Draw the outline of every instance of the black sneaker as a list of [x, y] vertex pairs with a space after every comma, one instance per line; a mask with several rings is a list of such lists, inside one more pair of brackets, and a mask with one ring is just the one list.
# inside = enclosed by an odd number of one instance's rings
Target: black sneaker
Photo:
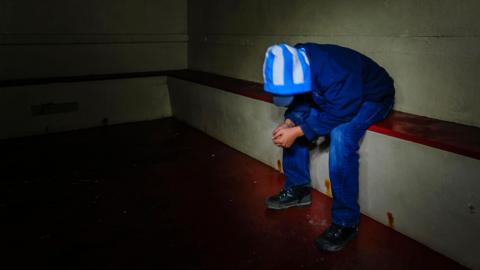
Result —
[[315, 241], [315, 246], [319, 249], [325, 251], [329, 251], [333, 252], [338, 251], [345, 247], [348, 242], [354, 239], [358, 232], [358, 225], [354, 227], [345, 227], [334, 224], [332, 224], [329, 228], [322, 233]]
[[291, 187], [286, 189], [282, 189], [279, 193], [270, 197], [266, 199], [266, 207], [270, 209], [280, 210], [281, 209], [286, 209], [291, 207], [306, 206], [310, 205], [311, 203], [310, 187], [300, 186], [302, 187]]

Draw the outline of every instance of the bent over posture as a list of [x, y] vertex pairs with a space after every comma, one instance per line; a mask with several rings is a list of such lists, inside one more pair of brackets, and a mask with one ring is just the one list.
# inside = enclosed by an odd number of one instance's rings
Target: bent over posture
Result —
[[385, 118], [391, 110], [394, 102], [394, 88], [392, 79], [385, 70], [369, 58], [353, 50], [339, 46], [305, 43], [292, 46], [284, 44], [274, 45], [267, 49], [264, 65], [264, 90], [273, 94], [274, 105], [288, 107], [285, 116], [285, 121], [274, 130], [272, 139], [275, 144], [283, 148], [283, 167], [287, 179], [282, 190], [277, 194], [266, 199], [266, 207], [272, 209], [285, 209], [291, 207], [311, 204], [310, 193], [309, 146], [318, 136], [330, 135], [329, 168], [333, 196], [332, 221], [331, 226], [314, 241], [320, 250], [336, 251], [341, 249], [356, 236], [359, 227], [360, 211], [358, 203], [359, 169], [359, 142], [370, 125]]

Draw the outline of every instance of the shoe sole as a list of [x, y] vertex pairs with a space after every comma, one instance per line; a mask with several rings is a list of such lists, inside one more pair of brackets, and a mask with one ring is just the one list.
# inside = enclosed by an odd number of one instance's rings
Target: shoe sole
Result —
[[358, 232], [357, 230], [356, 232], [349, 237], [342, 245], [339, 245], [327, 248], [323, 247], [316, 241], [315, 240], [315, 245], [319, 250], [331, 252], [336, 252], [341, 250], [351, 241], [357, 236]]
[[311, 205], [311, 199], [310, 195], [308, 196], [307, 196], [298, 202], [290, 203], [292, 204], [280, 205], [269, 205], [267, 201], [265, 202], [267, 209], [280, 210], [286, 209], [294, 207], [306, 207], [310, 205]]

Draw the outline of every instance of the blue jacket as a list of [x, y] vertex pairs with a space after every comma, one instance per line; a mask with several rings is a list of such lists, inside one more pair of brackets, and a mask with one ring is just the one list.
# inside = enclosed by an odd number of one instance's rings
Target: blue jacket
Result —
[[310, 43], [294, 45], [298, 48], [305, 48], [310, 64], [312, 80], [312, 92], [297, 96], [287, 110], [285, 116], [301, 127], [307, 140], [312, 140], [316, 137], [325, 135], [338, 125], [348, 122], [355, 116], [363, 103], [367, 101], [382, 102], [389, 100], [393, 103], [394, 91], [393, 80], [383, 68], [369, 58], [351, 49], [335, 45], [325, 45]]

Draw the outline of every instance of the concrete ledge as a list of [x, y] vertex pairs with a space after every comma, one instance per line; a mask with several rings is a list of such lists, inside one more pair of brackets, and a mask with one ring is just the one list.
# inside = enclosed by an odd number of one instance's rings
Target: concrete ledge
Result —
[[[379, 133], [426, 145], [432, 147], [478, 159], [480, 159], [480, 128], [416, 115], [402, 112], [395, 111], [385, 120], [377, 124], [372, 126], [369, 130]], [[192, 82], [213, 87], [259, 100], [272, 103], [272, 99], [271, 95], [263, 91], [263, 85], [258, 83], [237, 79], [227, 77], [199, 71], [187, 70], [169, 72], [168, 74], [173, 77]]]
[[115, 124], [151, 120], [171, 116], [171, 109], [166, 77], [159, 76], [144, 78], [123, 78], [119, 76], [106, 80], [73, 81], [69, 78], [47, 84], [33, 84], [33, 80], [20, 85], [0, 88], [0, 122], [4, 125], [0, 131], [0, 139], [37, 135]]
[[[379, 133], [395, 137], [473, 158], [480, 159], [480, 128], [421, 116], [397, 111], [395, 111], [384, 121], [372, 126], [369, 130]], [[263, 85], [258, 83], [214, 74], [200, 71], [190, 70], [174, 70], [170, 71], [157, 71], [126, 73], [93, 75], [62, 77], [9, 80], [0, 80], [0, 88], [9, 87], [58, 83], [85, 82], [89, 81], [110, 80], [133, 78], [141, 78], [161, 76], [168, 76], [212, 87], [262, 101], [271, 103], [272, 99], [271, 95], [263, 91]]]

